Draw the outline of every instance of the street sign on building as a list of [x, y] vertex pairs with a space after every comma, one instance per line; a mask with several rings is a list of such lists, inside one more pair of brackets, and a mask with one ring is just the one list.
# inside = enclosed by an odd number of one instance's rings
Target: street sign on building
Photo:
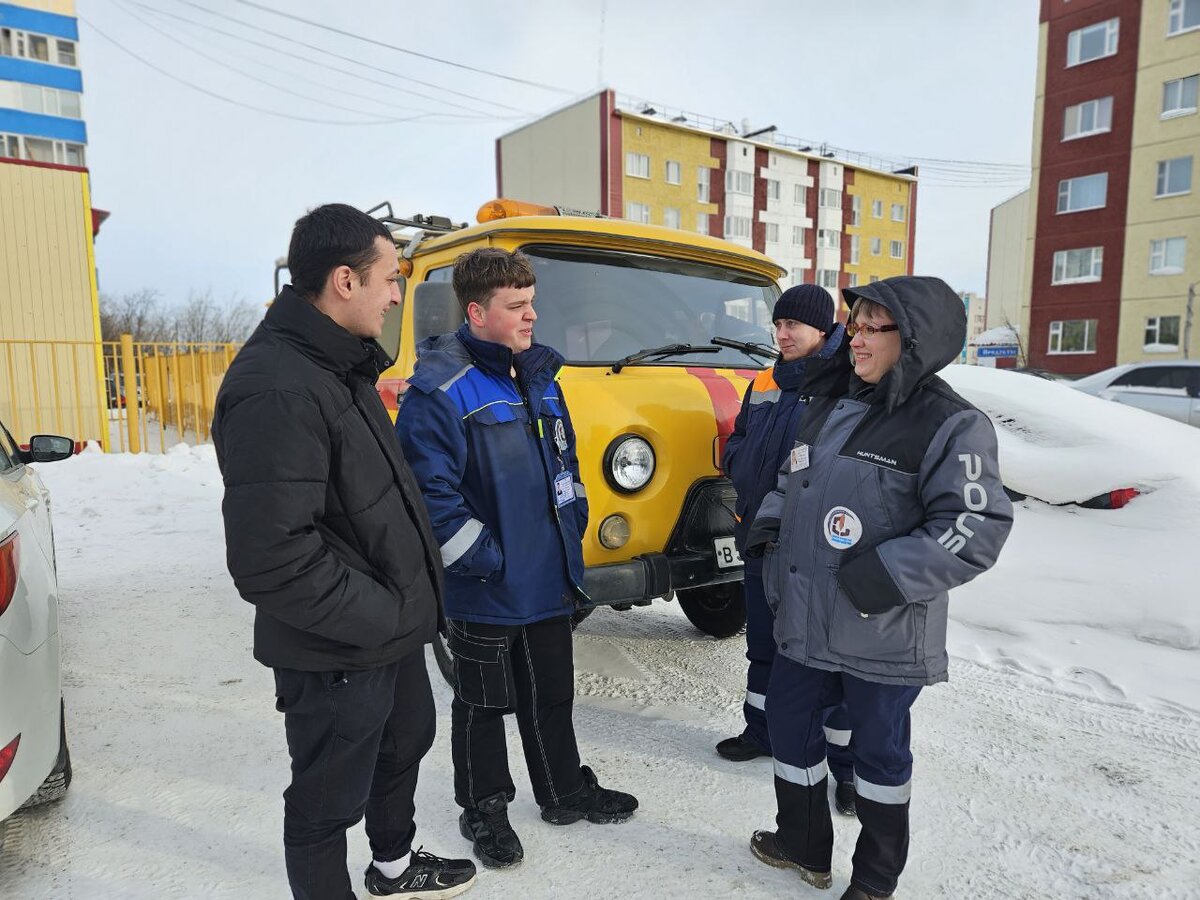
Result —
[[1015, 345], [996, 345], [994, 346], [982, 346], [977, 348], [977, 356], [980, 358], [1015, 358], [1018, 354], [1018, 347]]

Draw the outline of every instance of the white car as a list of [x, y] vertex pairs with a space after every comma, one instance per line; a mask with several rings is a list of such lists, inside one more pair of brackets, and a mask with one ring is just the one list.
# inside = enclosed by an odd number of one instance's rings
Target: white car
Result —
[[1070, 383], [1071, 387], [1099, 397], [1159, 414], [1193, 426], [1200, 427], [1200, 361], [1185, 361], [1174, 361], [1133, 363], [1120, 365]]
[[71, 771], [66, 739], [61, 687], [57, 581], [48, 492], [30, 463], [50, 462], [71, 457], [75, 446], [69, 438], [46, 435], [33, 436], [27, 451], [20, 448], [0, 422], [0, 687], [0, 815], [0, 823], [22, 806], [48, 802], [62, 797], [70, 783]]

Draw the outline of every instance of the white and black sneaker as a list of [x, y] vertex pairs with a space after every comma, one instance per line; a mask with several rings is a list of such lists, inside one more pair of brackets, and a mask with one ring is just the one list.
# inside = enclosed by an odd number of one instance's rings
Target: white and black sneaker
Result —
[[409, 865], [399, 877], [392, 879], [386, 878], [372, 863], [365, 872], [365, 885], [370, 897], [388, 897], [394, 900], [423, 900], [427, 898], [450, 898], [460, 895], [472, 886], [476, 877], [476, 867], [470, 860], [440, 858], [419, 848], [411, 853]]

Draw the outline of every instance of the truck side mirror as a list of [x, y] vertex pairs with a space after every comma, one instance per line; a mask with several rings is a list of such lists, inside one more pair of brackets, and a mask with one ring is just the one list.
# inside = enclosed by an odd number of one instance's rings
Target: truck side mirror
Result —
[[414, 293], [414, 308], [413, 313], [414, 343], [418, 343], [428, 337], [439, 335], [456, 330], [465, 318], [449, 282], [424, 282], [417, 286]]

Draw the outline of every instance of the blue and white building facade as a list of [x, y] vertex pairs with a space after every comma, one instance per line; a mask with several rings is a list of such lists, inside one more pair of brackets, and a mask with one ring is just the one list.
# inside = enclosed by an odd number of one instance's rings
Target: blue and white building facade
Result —
[[82, 77], [79, 65], [78, 29], [73, 0], [25, 0], [21, 2], [0, 1], [0, 156], [37, 162], [82, 167], [86, 165], [87, 132], [82, 110]]

